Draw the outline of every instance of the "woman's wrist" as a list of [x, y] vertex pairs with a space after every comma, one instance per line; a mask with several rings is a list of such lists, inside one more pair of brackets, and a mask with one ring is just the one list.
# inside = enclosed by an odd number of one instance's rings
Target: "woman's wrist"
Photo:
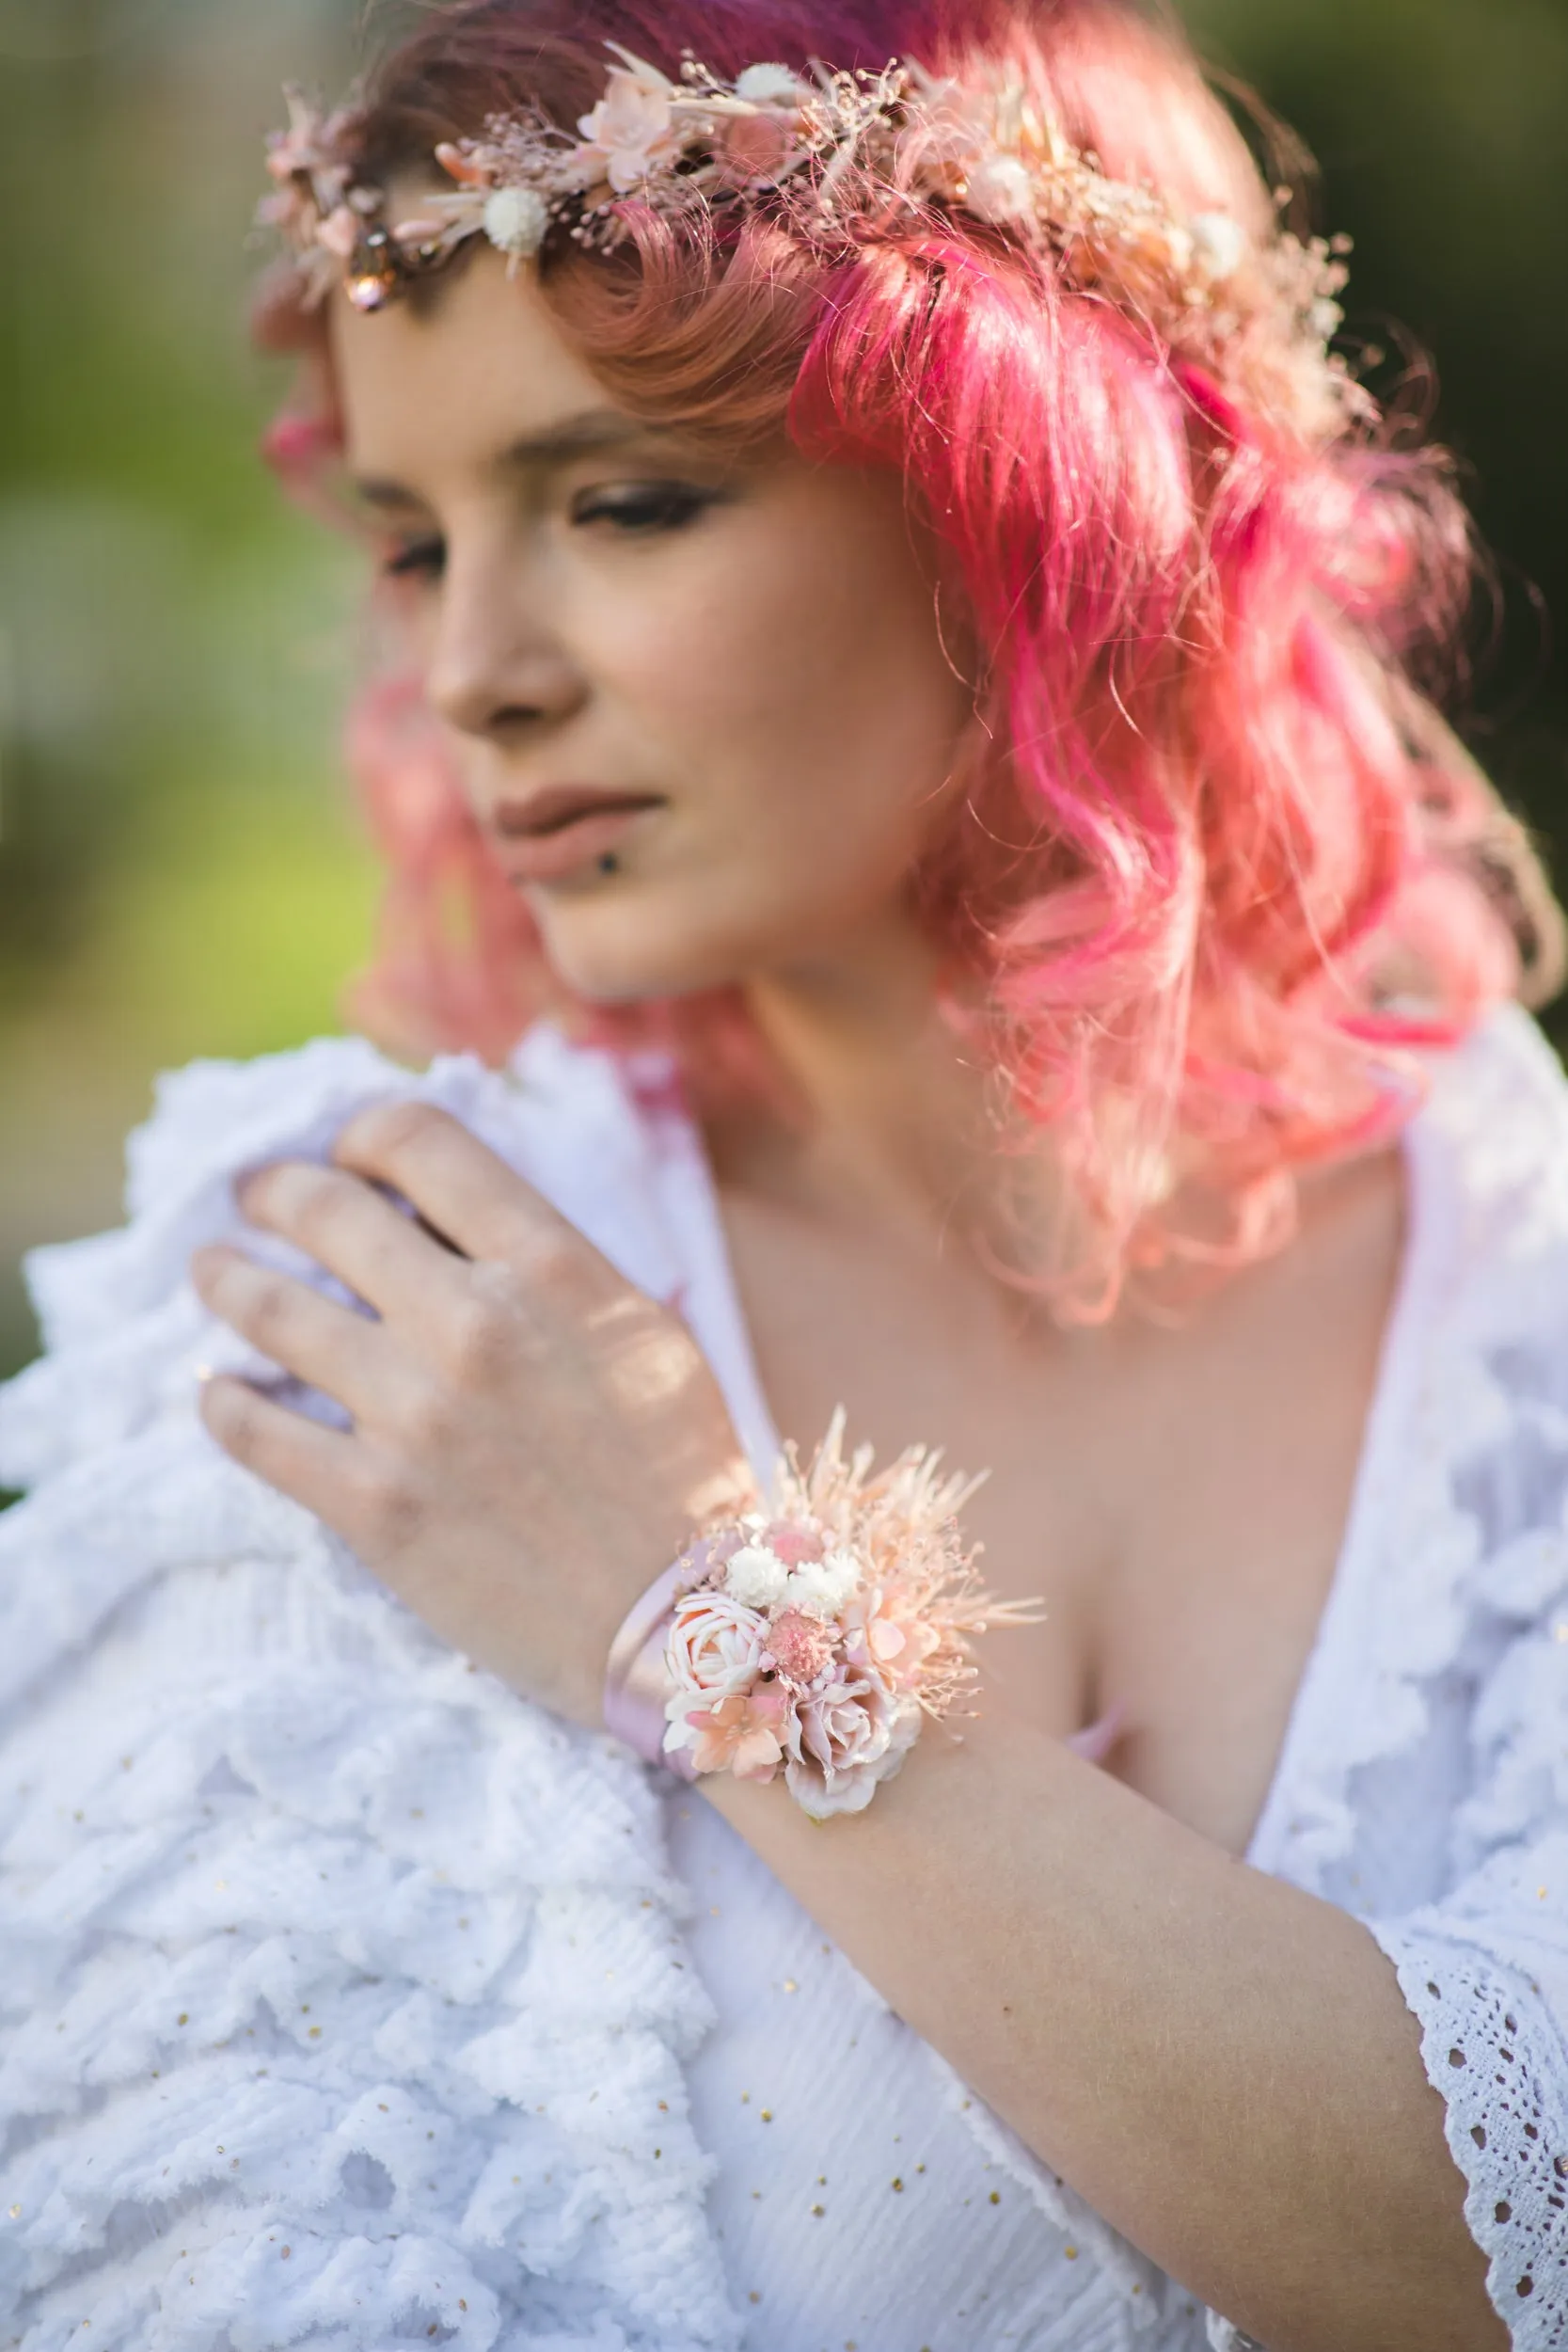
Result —
[[973, 1488], [960, 1477], [939, 1478], [928, 1450], [916, 1446], [875, 1478], [868, 1448], [845, 1460], [841, 1410], [806, 1473], [787, 1449], [768, 1503], [709, 1523], [636, 1600], [610, 1646], [603, 1704], [605, 1725], [642, 1756], [689, 1780], [721, 1774], [766, 1784], [782, 1775], [797, 1803], [816, 1820], [865, 1808], [880, 1783], [897, 1772], [927, 1722], [943, 1717], [974, 1689], [973, 1638], [993, 1624], [1032, 1622], [1037, 1604], [1002, 1604], [979, 1586], [958, 1530], [958, 1512]]

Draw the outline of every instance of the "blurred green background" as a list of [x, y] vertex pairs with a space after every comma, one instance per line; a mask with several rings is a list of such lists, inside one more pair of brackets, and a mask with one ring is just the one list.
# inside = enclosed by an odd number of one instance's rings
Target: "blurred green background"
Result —
[[[0, 1374], [25, 1360], [34, 1342], [15, 1262], [29, 1244], [116, 1220], [124, 1129], [145, 1113], [152, 1073], [198, 1054], [254, 1055], [334, 1025], [341, 982], [363, 955], [374, 883], [338, 770], [336, 725], [355, 658], [356, 559], [283, 504], [253, 453], [282, 378], [247, 350], [243, 317], [261, 140], [290, 74], [337, 92], [354, 67], [358, 0], [0, 0], [0, 183], [6, 222], [0, 393]], [[1568, 624], [1568, 11], [1563, 0], [1192, 0], [1185, 13], [1212, 60], [1256, 84], [1314, 147], [1323, 169], [1325, 222], [1357, 238], [1352, 324], [1382, 341], [1396, 319], [1438, 358], [1441, 432], [1465, 460], [1482, 527], [1499, 560], [1504, 625], [1479, 688], [1469, 734], [1512, 797], [1551, 839], [1568, 849], [1568, 669], [1544, 623]]]

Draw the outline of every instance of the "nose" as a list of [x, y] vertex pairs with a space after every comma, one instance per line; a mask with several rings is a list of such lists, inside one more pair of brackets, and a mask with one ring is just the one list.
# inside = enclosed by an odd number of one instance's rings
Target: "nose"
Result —
[[582, 672], [549, 621], [547, 590], [524, 550], [507, 540], [459, 548], [451, 538], [426, 669], [426, 696], [433, 708], [457, 731], [502, 747], [556, 723], [580, 707], [587, 692]]

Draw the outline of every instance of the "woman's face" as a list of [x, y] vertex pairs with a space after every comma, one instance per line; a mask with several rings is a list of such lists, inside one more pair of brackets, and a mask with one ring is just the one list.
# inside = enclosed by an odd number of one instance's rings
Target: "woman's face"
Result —
[[930, 548], [906, 513], [902, 482], [891, 472], [813, 467], [784, 452], [736, 463], [697, 436], [647, 426], [620, 412], [559, 332], [534, 284], [485, 247], [451, 276], [428, 315], [402, 303], [365, 316], [334, 297], [332, 331], [352, 471], [384, 525], [414, 604], [413, 643], [434, 708], [457, 738], [471, 804], [503, 867], [529, 898], [551, 961], [568, 986], [600, 1003], [632, 1000], [823, 966], [901, 910], [909, 867], [949, 795], [974, 701], [942, 647]]

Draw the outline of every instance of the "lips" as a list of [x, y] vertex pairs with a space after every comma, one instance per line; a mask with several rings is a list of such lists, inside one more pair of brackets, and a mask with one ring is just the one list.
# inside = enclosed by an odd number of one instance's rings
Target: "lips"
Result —
[[658, 795], [609, 792], [592, 787], [560, 787], [498, 804], [492, 819], [507, 872], [515, 882], [530, 883], [558, 881], [616, 850], [641, 817], [663, 804]]

